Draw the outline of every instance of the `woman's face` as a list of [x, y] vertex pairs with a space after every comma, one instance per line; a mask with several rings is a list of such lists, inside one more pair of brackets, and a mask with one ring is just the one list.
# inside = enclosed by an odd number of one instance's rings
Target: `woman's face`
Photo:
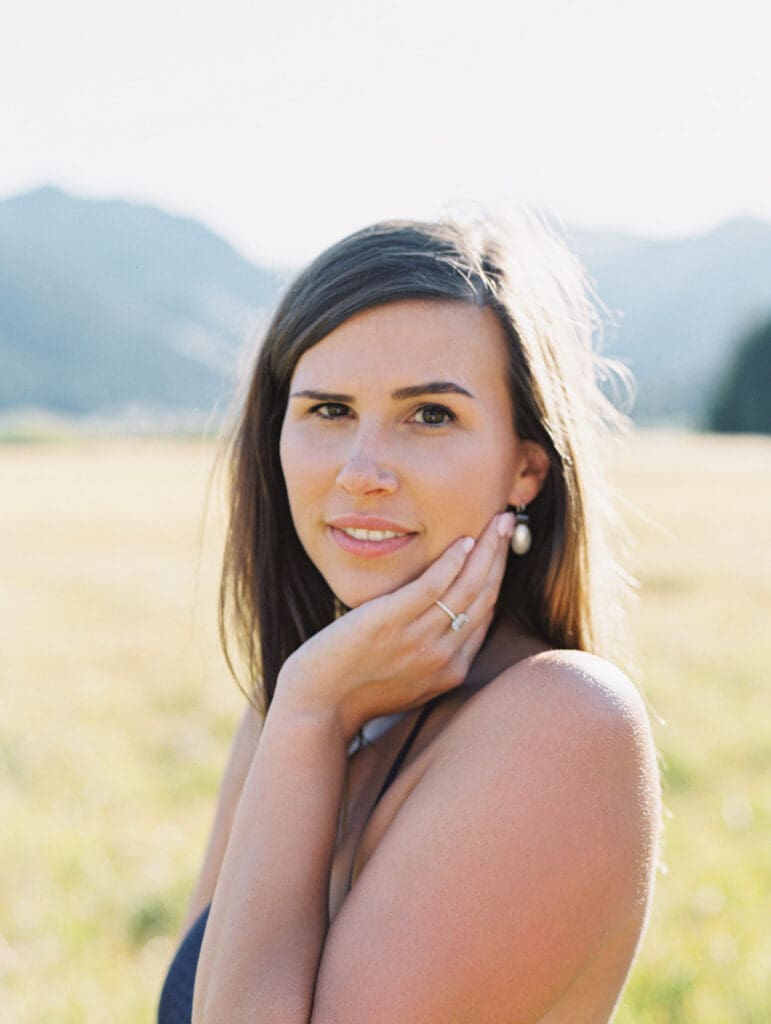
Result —
[[452, 301], [406, 300], [357, 313], [302, 356], [294, 371], [280, 442], [280, 455], [294, 526], [307, 554], [342, 602], [351, 608], [413, 580], [453, 542], [466, 534], [477, 538], [491, 517], [509, 504], [526, 503], [534, 496], [533, 470], [528, 468], [527, 446], [514, 433], [504, 330], [492, 310]]

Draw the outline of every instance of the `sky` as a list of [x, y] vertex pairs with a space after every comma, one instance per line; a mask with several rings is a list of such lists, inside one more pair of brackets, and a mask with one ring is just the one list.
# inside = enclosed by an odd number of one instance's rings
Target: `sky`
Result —
[[455, 202], [523, 202], [545, 208], [576, 226], [624, 230], [656, 238], [700, 233], [731, 217], [751, 215], [771, 221], [771, 7], [766, 0], [574, 0], [376, 0], [217, 0], [132, 0], [131, 5], [103, 0], [31, 0], [7, 6], [0, 18], [0, 199], [50, 182], [80, 195], [123, 197], [200, 219], [253, 259], [277, 265], [296, 264], [348, 232], [382, 217], [433, 217]]

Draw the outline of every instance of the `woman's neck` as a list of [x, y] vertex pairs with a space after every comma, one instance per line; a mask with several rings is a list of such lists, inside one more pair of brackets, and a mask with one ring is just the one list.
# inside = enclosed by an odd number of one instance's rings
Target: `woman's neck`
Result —
[[[463, 701], [515, 663], [525, 658], [549, 649], [549, 645], [540, 639], [524, 632], [521, 628], [508, 621], [502, 620], [494, 624], [474, 660], [464, 681], [456, 690], [447, 692], [449, 698], [453, 693]], [[367, 722], [352, 743], [349, 753], [353, 754], [363, 747], [371, 745], [391, 730], [401, 719], [415, 713], [411, 711], [377, 717]]]
[[480, 689], [512, 665], [526, 658], [550, 649], [548, 644], [541, 638], [525, 632], [522, 628], [510, 621], [501, 619], [494, 623], [472, 663], [466, 678], [460, 689], [474, 691]]

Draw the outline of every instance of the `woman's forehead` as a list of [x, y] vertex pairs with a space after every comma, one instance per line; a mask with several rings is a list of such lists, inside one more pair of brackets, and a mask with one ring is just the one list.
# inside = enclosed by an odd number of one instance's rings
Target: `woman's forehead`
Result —
[[427, 381], [452, 380], [464, 387], [487, 390], [490, 384], [506, 377], [507, 361], [505, 332], [491, 309], [458, 302], [423, 300], [404, 300], [357, 313], [304, 353], [294, 371], [291, 388], [339, 389], [344, 382], [347, 389], [378, 384], [393, 390]]

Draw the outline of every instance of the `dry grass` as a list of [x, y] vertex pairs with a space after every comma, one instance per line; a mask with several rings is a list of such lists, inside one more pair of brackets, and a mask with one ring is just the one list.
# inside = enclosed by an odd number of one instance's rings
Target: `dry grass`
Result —
[[[78, 442], [0, 447], [0, 609], [0, 811], [4, 825], [0, 859], [0, 1019], [28, 1024], [150, 1020], [176, 939], [176, 930], [201, 857], [219, 775], [242, 698], [228, 677], [215, 640], [215, 592], [221, 513], [214, 499], [204, 532], [204, 499], [214, 448], [188, 441]], [[650, 928], [616, 1020], [618, 1024], [758, 1024], [767, 1020], [771, 951], [762, 904], [771, 889], [768, 849], [771, 794], [761, 772], [771, 761], [771, 701], [765, 675], [770, 661], [771, 553], [766, 537], [771, 494], [771, 442], [765, 439], [643, 434], [622, 450], [615, 474], [628, 499], [632, 531], [637, 536], [641, 602], [635, 618], [646, 695], [665, 725], [655, 721], [668, 807], [664, 862]]]

